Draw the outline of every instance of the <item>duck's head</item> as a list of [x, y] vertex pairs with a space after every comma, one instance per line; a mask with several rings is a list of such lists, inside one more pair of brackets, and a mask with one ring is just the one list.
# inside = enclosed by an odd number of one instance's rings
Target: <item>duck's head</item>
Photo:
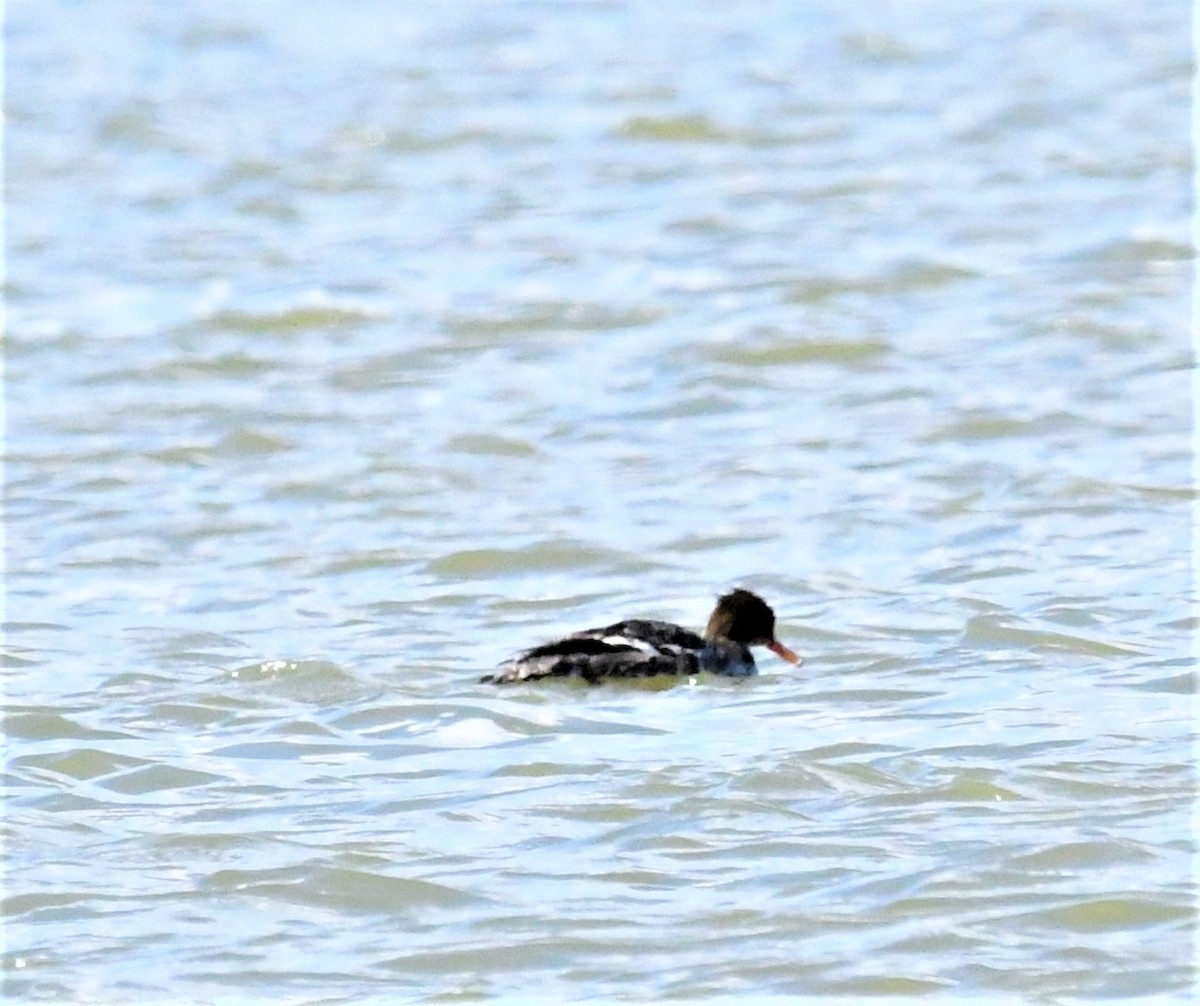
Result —
[[753, 592], [739, 588], [720, 597], [705, 629], [704, 635], [707, 640], [728, 640], [749, 646], [764, 645], [782, 659], [796, 665], [802, 664], [801, 658], [775, 638], [775, 614], [768, 604]]

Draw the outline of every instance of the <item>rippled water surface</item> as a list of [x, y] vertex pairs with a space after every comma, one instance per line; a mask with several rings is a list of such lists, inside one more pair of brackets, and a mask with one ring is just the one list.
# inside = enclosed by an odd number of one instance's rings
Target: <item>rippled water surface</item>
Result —
[[[6, 483], [4, 996], [11, 1001], [736, 1000], [749, 996], [1188, 997], [1194, 978], [1192, 466], [1190, 7], [1186, 4], [494, 3], [90, 4], [11, 3], [6, 21]], [[807, 658], [798, 671], [764, 653], [758, 679], [645, 686], [485, 687], [477, 678], [507, 653], [561, 632], [639, 613], [702, 627], [717, 593], [737, 583], [760, 590], [778, 610], [780, 638]]]

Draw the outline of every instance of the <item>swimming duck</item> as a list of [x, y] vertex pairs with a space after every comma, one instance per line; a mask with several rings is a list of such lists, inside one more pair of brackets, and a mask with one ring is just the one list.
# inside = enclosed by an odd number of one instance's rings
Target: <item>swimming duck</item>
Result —
[[605, 627], [580, 631], [525, 651], [502, 663], [495, 672], [480, 679], [482, 683], [505, 684], [546, 678], [575, 675], [593, 684], [605, 679], [667, 675], [693, 675], [702, 671], [731, 676], [749, 676], [758, 673], [749, 646], [764, 645], [785, 661], [800, 666], [802, 659], [775, 638], [775, 613], [757, 594], [738, 588], [719, 598], [702, 636], [673, 623], [639, 619], [621, 621]]

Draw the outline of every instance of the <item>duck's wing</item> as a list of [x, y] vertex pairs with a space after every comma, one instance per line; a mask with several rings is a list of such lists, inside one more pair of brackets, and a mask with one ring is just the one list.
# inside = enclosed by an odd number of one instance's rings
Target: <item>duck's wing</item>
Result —
[[638, 647], [651, 647], [669, 649], [702, 650], [706, 644], [704, 639], [697, 634], [677, 624], [652, 620], [634, 619], [619, 622], [601, 629], [588, 630], [576, 635], [612, 640], [621, 640]]
[[482, 677], [481, 682], [509, 683], [555, 676], [577, 675], [591, 683], [608, 677], [634, 677], [667, 674], [676, 675], [697, 673], [698, 655], [705, 644], [701, 637], [670, 623], [641, 620], [629, 620], [601, 628], [585, 630], [559, 640], [532, 648], [500, 665], [495, 673]]

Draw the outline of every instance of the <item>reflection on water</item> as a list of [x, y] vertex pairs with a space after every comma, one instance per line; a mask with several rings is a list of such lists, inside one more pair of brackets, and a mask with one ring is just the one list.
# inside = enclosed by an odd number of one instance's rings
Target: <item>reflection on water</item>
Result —
[[[1193, 980], [1192, 794], [1191, 446], [1189, 49], [1181, 5], [990, 5], [962, 21], [941, 8], [759, 3], [752, 11], [597, 5], [340, 5], [14, 7], [7, 23], [6, 851], [4, 989], [11, 999], [195, 999], [682, 998], [714, 1002], [752, 995], [1104, 997], [1181, 993]], [[803, 669], [765, 660], [757, 680], [495, 690], [476, 683], [499, 658], [563, 631], [638, 614], [702, 626], [714, 595], [736, 582], [770, 596]]]

